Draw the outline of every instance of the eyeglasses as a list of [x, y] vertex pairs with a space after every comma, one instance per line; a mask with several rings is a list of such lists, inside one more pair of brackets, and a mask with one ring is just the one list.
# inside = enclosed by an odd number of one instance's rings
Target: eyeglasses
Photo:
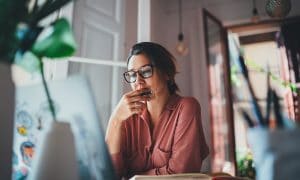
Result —
[[153, 66], [152, 64], [148, 64], [141, 67], [141, 68], [136, 71], [132, 70], [124, 72], [123, 74], [124, 78], [128, 83], [132, 83], [136, 82], [137, 78], [137, 72], [142, 78], [147, 79], [145, 78], [150, 78], [153, 74]]

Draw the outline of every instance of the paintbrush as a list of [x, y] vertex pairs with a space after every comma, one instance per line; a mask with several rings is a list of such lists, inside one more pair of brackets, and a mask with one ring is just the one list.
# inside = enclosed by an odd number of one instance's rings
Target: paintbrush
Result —
[[267, 127], [269, 125], [269, 121], [271, 109], [272, 104], [273, 100], [273, 95], [272, 90], [270, 84], [270, 68], [268, 64], [267, 67], [267, 99], [266, 110], [265, 123]]
[[246, 81], [246, 83], [250, 93], [252, 103], [252, 107], [257, 120], [259, 124], [263, 126], [265, 125], [262, 114], [255, 95], [249, 79], [248, 70], [245, 64], [245, 61], [243, 56], [241, 54], [239, 57], [239, 63], [240, 69]]

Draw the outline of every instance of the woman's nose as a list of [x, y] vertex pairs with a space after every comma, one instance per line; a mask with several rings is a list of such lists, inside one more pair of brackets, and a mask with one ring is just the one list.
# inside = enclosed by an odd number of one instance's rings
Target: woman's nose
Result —
[[137, 75], [136, 83], [139, 84], [142, 82], [144, 82], [144, 79], [138, 72]]

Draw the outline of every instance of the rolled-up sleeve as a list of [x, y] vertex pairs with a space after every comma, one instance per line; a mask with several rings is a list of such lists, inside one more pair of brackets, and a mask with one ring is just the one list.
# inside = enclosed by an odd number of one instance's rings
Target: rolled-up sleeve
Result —
[[[125, 161], [126, 162], [124, 155], [126, 144], [124, 136], [125, 132], [124, 128], [123, 128], [122, 127], [121, 136], [121, 148], [120, 152], [112, 154], [110, 154], [110, 155], [115, 172], [117, 176], [120, 180], [123, 177], [126, 172], [127, 168], [126, 165]], [[124, 124], [123, 126], [124, 127]]]
[[121, 152], [113, 154], [109, 155], [111, 156], [111, 158], [115, 171], [116, 174], [120, 179], [123, 175], [124, 169], [124, 163], [123, 156]]

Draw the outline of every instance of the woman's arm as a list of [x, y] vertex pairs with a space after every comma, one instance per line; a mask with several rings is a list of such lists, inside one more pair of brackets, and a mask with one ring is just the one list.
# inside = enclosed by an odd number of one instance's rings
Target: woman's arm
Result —
[[110, 153], [112, 162], [116, 173], [117, 177], [121, 178], [123, 176], [124, 172], [125, 166], [123, 158], [122, 149], [121, 151], [122, 144], [121, 146], [122, 140], [121, 141], [122, 135], [122, 122], [121, 122], [117, 120], [110, 119], [107, 129], [106, 138], [106, 142], [108, 146], [108, 149]]
[[145, 107], [145, 104], [142, 102], [145, 101], [145, 97], [139, 95], [144, 91], [140, 90], [135, 90], [137, 91], [132, 91], [125, 94], [122, 97], [112, 114], [110, 118], [106, 134], [106, 141], [108, 145], [111, 154], [120, 153], [121, 135], [122, 122], [129, 118], [130, 117], [135, 114], [140, 114]]
[[108, 125], [106, 133], [106, 137], [105, 139], [108, 146], [108, 149], [111, 155], [111, 158], [114, 165], [116, 171], [120, 178], [122, 176], [125, 169], [125, 167], [122, 152], [122, 136], [124, 137], [123, 132], [123, 122], [133, 115], [136, 114], [140, 114], [145, 106], [145, 105], [142, 101], [146, 100], [145, 99], [144, 97], [140, 96], [141, 92], [140, 90], [135, 90], [137, 91], [132, 91], [123, 95], [117, 106], [111, 116]]
[[200, 106], [196, 99], [192, 98], [185, 98], [183, 106], [179, 116], [178, 123], [175, 131], [174, 138], [174, 143], [171, 152], [171, 156], [168, 162], [165, 166], [159, 168], [151, 169], [141, 174], [156, 175], [182, 173], [200, 172], [202, 162], [208, 154], [208, 148], [205, 139], [202, 127]]
[[113, 119], [110, 119], [108, 125], [106, 135], [106, 143], [107, 143], [110, 154], [115, 154], [120, 152], [121, 148], [121, 134], [122, 124], [122, 120], [115, 119], [111, 118]]

